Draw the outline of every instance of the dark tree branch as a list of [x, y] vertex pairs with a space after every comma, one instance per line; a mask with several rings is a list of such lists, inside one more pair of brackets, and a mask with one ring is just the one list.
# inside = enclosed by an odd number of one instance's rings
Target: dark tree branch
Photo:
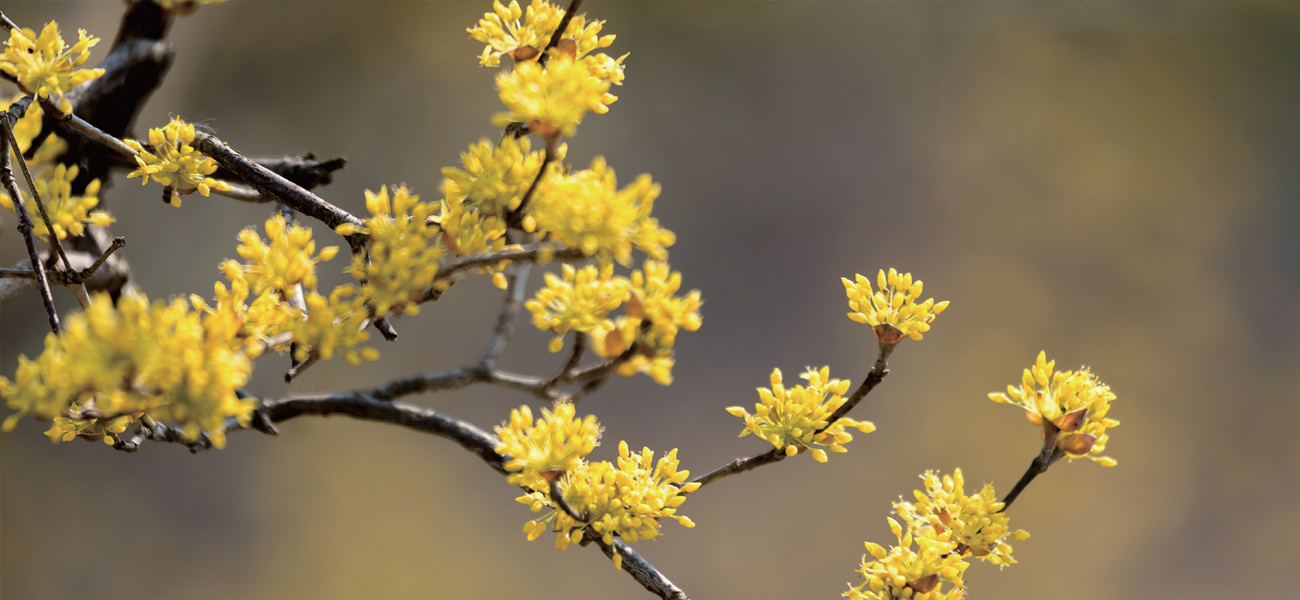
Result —
[[647, 590], [658, 597], [665, 600], [690, 600], [687, 595], [634, 550], [620, 539], [615, 539], [612, 545], [606, 543], [593, 531], [588, 528], [586, 540], [596, 543], [608, 558], [613, 559], [615, 552], [622, 556], [622, 569], [630, 575]]
[[[358, 226], [363, 224], [360, 219], [329, 203], [307, 190], [265, 167], [245, 157], [215, 137], [199, 131], [196, 135], [195, 147], [218, 162], [222, 166], [263, 194], [274, 198], [279, 202], [303, 214], [319, 220], [332, 229], [346, 223]], [[356, 234], [348, 237], [354, 253], [364, 252], [365, 235]]]
[[114, 49], [123, 44], [135, 40], [160, 40], [166, 37], [172, 21], [173, 13], [151, 0], [132, 0], [123, 15], [117, 36], [113, 44]]
[[304, 415], [324, 416], [345, 415], [360, 419], [388, 423], [450, 439], [480, 458], [492, 468], [502, 475], [508, 474], [504, 466], [504, 458], [494, 451], [499, 442], [495, 436], [468, 423], [436, 412], [430, 409], [375, 399], [361, 394], [344, 395], [303, 396], [264, 401], [262, 408], [271, 422], [278, 423]]
[[0, 127], [4, 135], [0, 135], [0, 183], [12, 200], [19, 223], [17, 228], [23, 236], [35, 277], [36, 286], [40, 291], [52, 331], [58, 333], [60, 329], [59, 320], [43, 265], [40, 260], [33, 231], [34, 225], [26, 209], [24, 202], [13, 175], [10, 147], [12, 134], [10, 121], [7, 115], [0, 121]]
[[[306, 190], [332, 183], [333, 173], [345, 167], [347, 162], [345, 158], [339, 157], [323, 161], [316, 158], [311, 152], [300, 155], [292, 155], [277, 157], [249, 158], [248, 159]], [[220, 166], [212, 176], [219, 179], [239, 179], [233, 171]]]

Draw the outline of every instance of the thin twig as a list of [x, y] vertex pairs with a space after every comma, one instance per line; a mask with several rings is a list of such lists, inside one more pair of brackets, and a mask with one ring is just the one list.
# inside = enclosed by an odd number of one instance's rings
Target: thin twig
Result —
[[1060, 430], [1050, 421], [1043, 419], [1044, 437], [1043, 448], [1031, 463], [1029, 467], [1012, 489], [1002, 501], [1004, 505], [1002, 511], [1006, 511], [1018, 497], [1036, 477], [1046, 472], [1048, 468], [1064, 455], [1064, 448], [1058, 447], [1057, 440]]
[[230, 190], [211, 189], [211, 193], [221, 196], [243, 202], [259, 204], [266, 203], [275, 202], [274, 198], [265, 195], [249, 187], [235, 183], [230, 185]]
[[574, 338], [571, 349], [571, 353], [565, 364], [562, 368], [556, 375], [546, 382], [545, 386], [549, 388], [553, 388], [564, 384], [570, 382], [575, 370], [583, 358], [587, 344], [587, 336], [581, 332], [575, 332]]
[[[815, 433], [820, 433], [842, 418], [882, 381], [888, 373], [887, 361], [894, 348], [894, 344], [879, 343], [879, 352], [877, 360], [863, 382], [844, 404], [827, 419], [827, 425]], [[751, 457], [736, 459], [716, 469], [693, 478], [691, 482], [700, 483], [701, 487], [723, 478], [752, 470], [761, 466], [778, 462], [785, 459], [787, 455], [781, 449], [773, 449]]]
[[60, 329], [59, 320], [47, 278], [37, 250], [34, 232], [34, 225], [26, 209], [24, 201], [13, 176], [10, 147], [12, 135], [10, 121], [7, 113], [0, 117], [0, 126], [3, 130], [0, 140], [0, 182], [13, 201], [14, 209], [18, 217], [18, 228], [24, 239], [28, 252], [36, 282], [44, 304], [52, 331], [58, 333]]
[[547, 170], [556, 157], [556, 148], [559, 138], [558, 133], [545, 138], [545, 150], [543, 162], [540, 169], [522, 198], [518, 207], [508, 213], [506, 220], [508, 227], [523, 228], [523, 217], [528, 206]]
[[[18, 163], [28, 185], [29, 190], [46, 227], [50, 245], [53, 246], [63, 263], [66, 270], [71, 271], [71, 265], [55, 231], [52, 221], [49, 216], [41, 199], [25, 160], [22, 156], [18, 156]], [[7, 139], [8, 144], [17, 149], [19, 144], [13, 134], [12, 127], [6, 120], [3, 132]]]
[[132, 161], [132, 163], [139, 153], [117, 138], [108, 134], [81, 118], [71, 113], [63, 113], [51, 100], [47, 99], [40, 102], [46, 114], [59, 121], [66, 123], [96, 142]]
[[548, 57], [547, 52], [551, 49], [555, 48], [561, 40], [571, 21], [583, 0], [572, 0], [569, 6], [561, 20], [556, 30], [552, 35], [546, 47], [542, 51], [538, 60], [541, 66], [545, 66]]
[[559, 487], [559, 482], [560, 476], [557, 475], [548, 479], [550, 498], [563, 512], [575, 521], [579, 523], [585, 523], [588, 519], [588, 515], [581, 514], [568, 503]]
[[126, 245], [126, 237], [119, 236], [114, 238], [109, 247], [88, 267], [77, 274], [79, 278], [79, 283], [83, 282], [94, 275], [103, 264], [118, 250], [122, 248]]
[[506, 348], [512, 336], [515, 323], [526, 293], [527, 281], [531, 267], [530, 263], [523, 263], [514, 267], [509, 277], [508, 292], [502, 306], [492, 338], [489, 343], [487, 352], [480, 363], [489, 370], [495, 367], [496, 360]]
[[785, 459], [787, 455], [780, 449], [774, 448], [766, 452], [750, 457], [736, 459], [714, 470], [696, 477], [690, 481], [694, 483], [700, 483], [701, 487], [723, 478], [752, 470], [764, 465], [778, 462]]
[[816, 432], [819, 433], [832, 425], [847, 414], [888, 375], [888, 359], [896, 344], [886, 344], [882, 342], [878, 344], [879, 350], [877, 359], [864, 381], [853, 393], [827, 420], [827, 425]]
[[[526, 263], [537, 262], [540, 256], [550, 252], [552, 260], [576, 260], [585, 257], [580, 248], [568, 248], [544, 243], [527, 248], [467, 256], [443, 265], [439, 270], [435, 278], [435, 284], [450, 285], [471, 271], [505, 261], [517, 263]], [[425, 291], [417, 302], [422, 303], [437, 300], [443, 292], [437, 285]]]
[[18, 26], [6, 16], [4, 15], [3, 11], [0, 11], [0, 27], [3, 27], [6, 33], [13, 29], [18, 29]]
[[[258, 191], [303, 214], [319, 220], [332, 229], [346, 223], [358, 226], [363, 224], [359, 218], [327, 202], [309, 191], [249, 159], [225, 144], [219, 138], [199, 131], [195, 137], [195, 147]], [[366, 236], [357, 234], [349, 237], [354, 253], [362, 252]]]

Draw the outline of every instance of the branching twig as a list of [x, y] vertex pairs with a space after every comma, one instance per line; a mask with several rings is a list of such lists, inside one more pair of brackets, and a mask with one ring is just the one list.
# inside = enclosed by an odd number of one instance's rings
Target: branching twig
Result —
[[18, 229], [23, 235], [37, 285], [44, 304], [52, 331], [56, 333], [60, 330], [59, 319], [44, 268], [39, 258], [33, 230], [34, 226], [27, 211], [21, 194], [13, 177], [10, 147], [12, 134], [8, 112], [0, 118], [0, 126], [3, 130], [0, 140], [0, 183], [13, 201], [13, 205], [19, 221]]

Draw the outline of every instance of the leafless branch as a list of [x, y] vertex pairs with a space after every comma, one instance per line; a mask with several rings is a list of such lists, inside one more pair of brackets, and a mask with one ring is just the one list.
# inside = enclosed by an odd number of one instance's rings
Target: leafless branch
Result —
[[1, 133], [0, 138], [0, 183], [13, 201], [13, 205], [19, 221], [18, 228], [24, 238], [37, 287], [40, 291], [52, 331], [56, 333], [60, 330], [59, 318], [53, 300], [44, 268], [40, 260], [33, 231], [34, 226], [26, 209], [24, 202], [13, 175], [11, 153], [12, 126], [7, 112], [0, 120]]
[[[537, 262], [540, 256], [549, 253], [554, 260], [577, 260], [585, 257], [580, 248], [566, 248], [548, 243], [541, 243], [528, 248], [467, 256], [447, 263], [439, 269], [435, 281], [448, 286], [472, 271], [504, 261], [510, 261], [516, 263], [528, 263]], [[436, 284], [424, 293], [418, 301], [422, 303], [437, 300], [443, 292]]]
[[630, 575], [647, 590], [662, 599], [669, 600], [689, 600], [689, 597], [651, 564], [620, 539], [615, 538], [614, 544], [607, 544], [589, 528], [586, 539], [597, 544], [608, 558], [613, 559], [615, 552], [622, 556], [622, 569]]
[[[880, 343], [878, 358], [861, 385], [854, 392], [845, 403], [828, 418], [826, 427], [818, 430], [818, 434], [842, 418], [879, 384], [888, 373], [887, 359], [893, 350], [894, 344]], [[751, 457], [736, 459], [716, 469], [693, 478], [691, 482], [700, 483], [702, 487], [720, 479], [752, 470], [765, 465], [775, 463], [785, 459], [787, 455], [779, 449], [774, 448], [770, 450]]]
[[[319, 220], [332, 229], [346, 223], [361, 226], [363, 221], [353, 215], [327, 202], [309, 191], [235, 151], [214, 136], [200, 132], [196, 134], [195, 147], [258, 191], [303, 214]], [[348, 236], [354, 253], [364, 252], [365, 235]]]
[[493, 335], [489, 343], [487, 352], [481, 362], [482, 366], [490, 370], [494, 368], [496, 360], [505, 349], [511, 338], [518, 313], [523, 303], [526, 290], [527, 279], [532, 265], [523, 263], [514, 267], [509, 276], [508, 293], [503, 303]]

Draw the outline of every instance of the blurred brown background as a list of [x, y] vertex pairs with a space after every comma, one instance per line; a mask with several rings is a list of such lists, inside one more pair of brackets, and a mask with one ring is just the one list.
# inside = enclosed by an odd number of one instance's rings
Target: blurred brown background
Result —
[[[888, 544], [889, 502], [917, 487], [923, 470], [963, 467], [969, 481], [1011, 486], [1035, 454], [1038, 435], [1017, 410], [988, 402], [1044, 349], [1067, 368], [1087, 363], [1118, 393], [1110, 453], [1119, 467], [1061, 463], [1033, 484], [1014, 508], [1012, 524], [1034, 534], [1015, 548], [1021, 564], [1003, 571], [980, 563], [967, 572], [971, 598], [1292, 598], [1293, 540], [1300, 539], [1297, 400], [1300, 191], [1300, 7], [1279, 3], [644, 3], [591, 1], [583, 8], [619, 36], [612, 52], [629, 52], [627, 80], [608, 116], [590, 116], [569, 148], [576, 165], [603, 153], [625, 182], [646, 171], [664, 186], [655, 214], [680, 237], [671, 261], [706, 298], [704, 328], [679, 337], [676, 383], [665, 389], [643, 378], [617, 379], [582, 405], [605, 423], [605, 443], [592, 457], [611, 459], [621, 438], [662, 451], [678, 446], [684, 467], [700, 472], [766, 448], [722, 408], [753, 403], [773, 366], [793, 378], [804, 366], [830, 364], [832, 375], [860, 380], [875, 354], [870, 331], [849, 321], [840, 277], [893, 266], [926, 280], [926, 295], [953, 301], [923, 342], [904, 342], [891, 362], [892, 375], [854, 414], [879, 426], [824, 465], [797, 459], [717, 483], [683, 505], [697, 529], [665, 524], [663, 539], [634, 546], [695, 598], [835, 598], [853, 581], [865, 539]], [[349, 420], [303, 418], [283, 425], [280, 438], [237, 433], [226, 450], [192, 456], [179, 446], [152, 444], [133, 456], [80, 442], [52, 446], [32, 420], [1, 438], [3, 595], [9, 598], [639, 598], [645, 593], [592, 548], [555, 552], [548, 537], [529, 544], [520, 530], [530, 515], [499, 476], [451, 443], [398, 428]], [[435, 200], [441, 173], [472, 141], [499, 134], [487, 121], [500, 103], [465, 31], [489, 6], [484, 3], [235, 2], [205, 8], [174, 26], [177, 62], [137, 124], [138, 135], [175, 114], [206, 124], [244, 153], [346, 155], [351, 163], [320, 195], [354, 212], [363, 212], [362, 190], [402, 181]], [[210, 292], [241, 228], [266, 218], [268, 208], [191, 196], [176, 210], [122, 174], [105, 194], [140, 282], [152, 297]], [[466, 282], [418, 316], [396, 322], [402, 336], [375, 365], [320, 365], [289, 388], [280, 381], [287, 358], [263, 357], [250, 388], [262, 395], [368, 386], [402, 375], [469, 365], [484, 349], [501, 294], [480, 278]], [[57, 18], [67, 36], [79, 26], [111, 42], [121, 3], [4, 2], [6, 15], [29, 28]], [[530, 398], [510, 389], [479, 388], [409, 399], [487, 427]], [[12, 375], [19, 353], [39, 353], [46, 326], [37, 295], [4, 305], [2, 374]], [[502, 366], [526, 373], [549, 373], [561, 363], [525, 320]], [[0, 250], [5, 266], [22, 259], [21, 241], [7, 215]], [[338, 259], [325, 267], [322, 288], [342, 281]]]

